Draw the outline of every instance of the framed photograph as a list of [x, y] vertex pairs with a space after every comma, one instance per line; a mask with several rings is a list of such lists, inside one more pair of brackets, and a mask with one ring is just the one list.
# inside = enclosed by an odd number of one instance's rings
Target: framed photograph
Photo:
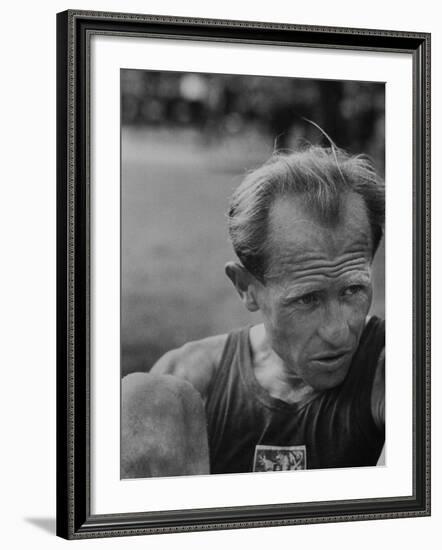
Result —
[[430, 37], [428, 33], [307, 26], [68, 10], [57, 15], [57, 287], [57, 535], [69, 539], [422, 516], [430, 515]]

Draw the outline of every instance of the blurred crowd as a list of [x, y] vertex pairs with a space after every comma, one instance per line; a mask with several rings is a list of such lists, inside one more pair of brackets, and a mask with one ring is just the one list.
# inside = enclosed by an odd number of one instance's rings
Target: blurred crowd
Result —
[[218, 141], [238, 135], [252, 127], [272, 140], [274, 148], [283, 149], [293, 147], [299, 139], [316, 143], [324, 139], [315, 126], [306, 121], [310, 120], [320, 126], [335, 143], [353, 153], [365, 153], [371, 156], [382, 173], [384, 168], [384, 83], [320, 80], [280, 77], [206, 74], [159, 71], [123, 70], [121, 74], [121, 113], [123, 126], [148, 126], [166, 128], [196, 128], [201, 135], [202, 143], [210, 146]]

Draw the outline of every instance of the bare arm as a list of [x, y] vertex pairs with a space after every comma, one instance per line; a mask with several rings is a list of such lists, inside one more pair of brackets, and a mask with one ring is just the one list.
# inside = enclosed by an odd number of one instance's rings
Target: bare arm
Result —
[[178, 349], [166, 353], [154, 366], [149, 373], [135, 373], [124, 378], [122, 384], [122, 430], [121, 453], [121, 476], [125, 478], [201, 474], [209, 473], [209, 452], [204, 404], [209, 386], [220, 360], [226, 336], [220, 335], [195, 342], [191, 342]]
[[[374, 421], [379, 428], [384, 428], [385, 424], [385, 349], [383, 349], [379, 357], [376, 369], [375, 379], [374, 380], [371, 398], [371, 408]], [[378, 460], [377, 465], [385, 465], [385, 445], [384, 445]]]
[[198, 390], [204, 402], [206, 400], [209, 387], [219, 365], [224, 347], [227, 338], [227, 334], [223, 334], [203, 339], [198, 341], [190, 342], [179, 348], [171, 351], [162, 356], [153, 367], [150, 372], [154, 374], [167, 374], [175, 376], [192, 384]]
[[199, 394], [190, 383], [170, 375], [143, 373], [135, 373], [124, 377], [122, 384], [122, 428], [121, 451], [121, 478], [130, 478], [203, 474], [209, 473], [209, 457], [204, 406]]

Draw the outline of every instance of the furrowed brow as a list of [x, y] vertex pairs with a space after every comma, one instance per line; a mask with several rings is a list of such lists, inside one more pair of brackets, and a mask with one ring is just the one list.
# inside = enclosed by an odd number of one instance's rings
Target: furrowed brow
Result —
[[315, 292], [321, 292], [322, 288], [319, 282], [315, 283], [300, 283], [291, 287], [287, 293], [283, 295], [282, 299], [284, 302], [288, 302], [298, 298], [303, 295]]

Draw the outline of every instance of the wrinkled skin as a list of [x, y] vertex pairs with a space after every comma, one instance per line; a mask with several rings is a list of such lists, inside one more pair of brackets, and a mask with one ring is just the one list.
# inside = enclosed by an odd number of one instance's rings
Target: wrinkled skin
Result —
[[270, 262], [265, 284], [253, 280], [248, 290], [250, 299], [262, 313], [267, 343], [283, 366], [287, 382], [297, 385], [300, 381], [316, 390], [324, 390], [338, 385], [344, 380], [360, 339], [372, 299], [371, 265], [372, 259], [372, 248], [369, 223], [364, 203], [360, 196], [352, 193], [345, 200], [338, 225], [326, 227], [294, 198], [278, 199], [272, 207], [269, 219], [269, 240]]

